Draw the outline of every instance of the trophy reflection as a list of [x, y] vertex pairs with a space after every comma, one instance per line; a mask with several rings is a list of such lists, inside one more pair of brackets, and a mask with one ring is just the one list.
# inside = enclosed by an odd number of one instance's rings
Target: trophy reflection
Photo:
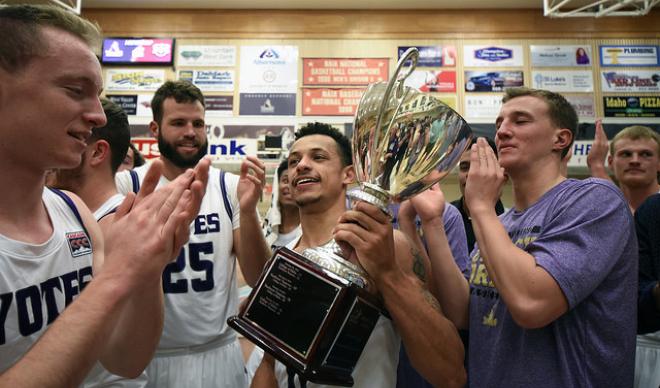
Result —
[[[333, 241], [323, 246], [305, 250], [300, 254], [286, 248], [276, 250], [240, 313], [227, 321], [229, 325], [309, 381], [316, 383], [349, 386], [353, 385], [351, 374], [379, 317], [387, 314], [378, 296], [370, 292], [371, 282], [367, 273], [357, 264], [344, 259], [338, 245]], [[359, 186], [347, 194], [352, 201], [365, 201], [377, 206], [386, 212], [389, 202], [404, 200], [431, 186], [450, 172], [471, 140], [471, 130], [458, 114], [434, 97], [404, 86], [404, 80], [414, 70], [419, 55], [416, 48], [407, 51], [398, 63], [395, 73], [390, 81], [369, 85], [360, 101], [355, 118], [353, 137], [353, 161]], [[398, 76], [407, 60], [413, 61], [405, 76]]]

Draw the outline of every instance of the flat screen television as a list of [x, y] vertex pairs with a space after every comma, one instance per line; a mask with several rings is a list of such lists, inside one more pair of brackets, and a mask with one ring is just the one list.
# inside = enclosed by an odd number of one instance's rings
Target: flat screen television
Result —
[[174, 38], [105, 38], [103, 41], [103, 47], [101, 59], [101, 64], [112, 65], [173, 65], [174, 42]]

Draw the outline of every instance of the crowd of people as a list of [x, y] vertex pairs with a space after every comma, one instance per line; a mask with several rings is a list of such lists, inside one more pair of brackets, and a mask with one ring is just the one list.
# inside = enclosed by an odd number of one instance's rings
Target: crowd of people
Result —
[[[459, 161], [460, 199], [450, 204], [438, 184], [391, 209], [391, 215], [364, 201], [347, 208], [346, 190], [356, 181], [351, 143], [339, 130], [321, 122], [302, 126], [276, 173], [273, 202], [263, 222], [257, 209], [266, 181], [265, 164], [254, 156], [246, 157], [236, 175], [211, 166], [207, 153], [204, 95], [187, 81], [167, 81], [155, 92], [149, 129], [158, 142], [160, 157], [146, 163], [131, 145], [127, 115], [117, 105], [100, 97], [104, 85], [95, 51], [101, 35], [96, 25], [54, 6], [0, 6], [0, 161], [5, 168], [0, 176], [0, 340], [0, 387], [319, 387], [257, 349], [246, 365], [236, 333], [225, 322], [238, 311], [237, 272], [254, 287], [274, 249], [283, 245], [297, 253], [335, 240], [344, 250], [345, 258], [366, 271], [389, 316], [380, 316], [352, 374], [356, 387], [652, 387], [660, 385], [660, 136], [650, 128], [634, 125], [618, 133], [609, 144], [600, 121], [588, 161], [593, 177], [581, 180], [567, 178], [565, 166], [578, 128], [578, 115], [562, 95], [548, 91], [522, 88], [507, 89], [496, 122], [495, 140], [477, 138]], [[512, 182], [513, 204], [505, 210], [499, 196], [506, 181]], [[399, 145], [387, 149], [394, 156]]]

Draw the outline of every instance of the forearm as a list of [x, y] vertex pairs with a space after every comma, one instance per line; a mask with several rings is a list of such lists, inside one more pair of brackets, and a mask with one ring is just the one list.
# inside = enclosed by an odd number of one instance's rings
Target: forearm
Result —
[[464, 351], [462, 343], [456, 329], [452, 323], [442, 315], [438, 304], [428, 291], [423, 289], [418, 281], [411, 276], [401, 273], [397, 275], [379, 279], [378, 287], [382, 294], [388, 311], [393, 319], [402, 339], [409, 357], [414, 367], [430, 382], [435, 386], [452, 387], [463, 387], [467, 378], [463, 365], [464, 357]]
[[256, 370], [249, 388], [278, 388], [278, 382], [275, 373], [274, 359], [266, 354], [265, 353], [262, 361]]
[[605, 163], [592, 163], [588, 165], [590, 172], [590, 173], [592, 177], [604, 179], [611, 181], [611, 179], [604, 164]]
[[130, 378], [135, 378], [144, 370], [153, 357], [156, 348], [159, 342], [162, 332], [164, 315], [163, 294], [161, 281], [160, 277], [138, 292], [134, 292], [122, 309], [109, 341], [100, 360], [106, 368], [115, 374]]
[[33, 387], [76, 387], [82, 382], [93, 365], [99, 359], [100, 353], [112, 329], [113, 317], [121, 310], [126, 298], [126, 286], [106, 280], [107, 281], [91, 281], [75, 301], [64, 310], [32, 348], [15, 364], [0, 376], [0, 386], [9, 386], [26, 388]]
[[252, 211], [241, 209], [241, 225], [239, 229], [240, 237], [240, 247], [237, 257], [246, 282], [249, 286], [254, 287], [262, 272], [265, 264], [272, 254], [263, 236], [257, 214], [256, 209], [250, 210]]
[[428, 250], [428, 254], [432, 269], [432, 275], [438, 292], [434, 295], [439, 301], [443, 311], [448, 318], [459, 328], [464, 329], [468, 328], [469, 289], [469, 285], [467, 281], [456, 264], [447, 239], [442, 218], [438, 218], [433, 220], [422, 223], [422, 228], [426, 239]]

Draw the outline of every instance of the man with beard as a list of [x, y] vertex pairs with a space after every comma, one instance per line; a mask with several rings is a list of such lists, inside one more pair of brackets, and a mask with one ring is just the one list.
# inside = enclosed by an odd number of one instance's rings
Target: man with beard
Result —
[[[163, 333], [155, 358], [147, 369], [150, 387], [246, 387], [243, 358], [235, 332], [226, 325], [226, 319], [237, 312], [238, 294], [236, 283], [236, 257], [247, 283], [254, 286], [271, 251], [262, 236], [256, 206], [265, 180], [264, 165], [254, 157], [249, 157], [242, 163], [240, 177], [214, 168], [210, 168], [208, 183], [199, 213], [190, 227], [190, 240], [182, 249], [177, 259], [165, 268], [162, 277], [165, 300], [165, 319]], [[186, 81], [168, 81], [158, 89], [152, 101], [153, 119], [149, 128], [157, 138], [164, 168], [161, 184], [174, 179], [189, 167], [195, 165], [207, 152], [204, 97], [198, 88]], [[116, 179], [118, 190], [124, 193], [134, 190], [146, 172], [144, 165], [130, 172], [118, 173]]]

